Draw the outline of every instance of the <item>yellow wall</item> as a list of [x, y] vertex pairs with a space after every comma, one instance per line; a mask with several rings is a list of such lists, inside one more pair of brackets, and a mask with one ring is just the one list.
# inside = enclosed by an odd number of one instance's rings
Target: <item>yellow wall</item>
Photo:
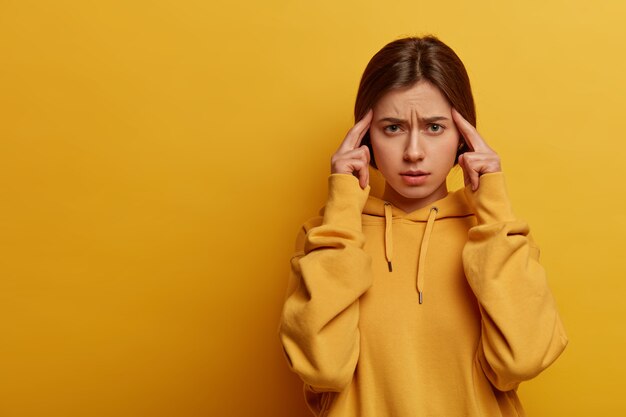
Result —
[[494, 1], [251, 1], [160, 0], [54, 1], [0, 1], [0, 417], [43, 416], [306, 416], [299, 380], [288, 371], [275, 335], [291, 253], [298, 225], [323, 205], [330, 155], [351, 125], [352, 106], [359, 77], [371, 55], [386, 43], [403, 35], [435, 33], [456, 50], [470, 71], [478, 106], [479, 130], [502, 157], [517, 213], [531, 224], [572, 342], [563, 357], [549, 370], [519, 390], [530, 416], [622, 416], [626, 411], [622, 390], [626, 364], [621, 356], [626, 348], [626, 270], [624, 259], [626, 224], [624, 111], [626, 107], [625, 2], [553, 1], [498, 2]]

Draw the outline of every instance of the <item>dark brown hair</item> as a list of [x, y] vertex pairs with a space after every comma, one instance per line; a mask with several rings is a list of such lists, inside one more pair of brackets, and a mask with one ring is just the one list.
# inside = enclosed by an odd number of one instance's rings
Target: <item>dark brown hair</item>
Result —
[[[372, 57], [365, 70], [361, 79], [356, 99], [354, 113], [356, 122], [364, 117], [369, 109], [373, 107], [379, 99], [389, 91], [394, 89], [410, 87], [422, 80], [427, 81], [436, 86], [458, 112], [475, 127], [476, 125], [476, 115], [474, 102], [468, 75], [462, 62], [453, 50], [434, 36], [401, 38], [388, 44]], [[371, 146], [369, 131], [361, 142], [370, 148], [371, 160], [371, 166], [376, 167], [374, 156]], [[461, 143], [455, 162], [460, 154], [470, 149], [462, 138]]]

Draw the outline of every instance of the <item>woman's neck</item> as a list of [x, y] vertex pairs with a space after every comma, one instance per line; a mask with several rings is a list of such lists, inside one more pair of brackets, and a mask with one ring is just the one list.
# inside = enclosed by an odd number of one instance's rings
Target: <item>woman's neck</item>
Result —
[[424, 207], [447, 196], [448, 192], [445, 180], [437, 189], [430, 194], [426, 196], [418, 198], [410, 198], [400, 194], [387, 183], [385, 183], [385, 189], [382, 198], [405, 212], [408, 213], [415, 211]]

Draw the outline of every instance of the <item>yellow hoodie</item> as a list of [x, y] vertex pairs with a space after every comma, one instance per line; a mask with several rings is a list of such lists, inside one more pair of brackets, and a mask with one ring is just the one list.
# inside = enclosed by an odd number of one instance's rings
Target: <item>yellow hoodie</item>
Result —
[[410, 417], [433, 416], [449, 417], [524, 416], [516, 391], [520, 382], [534, 377], [551, 364], [565, 348], [567, 339], [542, 267], [538, 262], [539, 251], [530, 237], [528, 224], [514, 217], [506, 192], [503, 173], [481, 175], [479, 189], [474, 193], [467, 187], [412, 213], [407, 213], [369, 194], [369, 187], [362, 191], [355, 176], [333, 173], [329, 179], [329, 196], [323, 215], [305, 223], [297, 240], [297, 251], [291, 262], [292, 272], [281, 318], [280, 337], [290, 368], [302, 378], [307, 405], [316, 416], [341, 417]]

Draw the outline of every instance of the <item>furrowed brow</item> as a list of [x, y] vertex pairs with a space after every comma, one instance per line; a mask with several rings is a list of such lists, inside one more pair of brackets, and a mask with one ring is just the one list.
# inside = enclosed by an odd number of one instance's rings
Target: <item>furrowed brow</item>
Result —
[[433, 116], [431, 117], [419, 119], [424, 123], [433, 123], [439, 121], [443, 121], [441, 120], [447, 121], [450, 119], [444, 116]]
[[[431, 116], [433, 117], [422, 118], [418, 119], [424, 124], [437, 122], [438, 121], [447, 121], [451, 120], [447, 117], [443, 116]], [[386, 117], [378, 120], [380, 121], [378, 122], [387, 122], [399, 124], [406, 124], [408, 120], [391, 117]]]
[[406, 124], [407, 122], [407, 120], [396, 118], [390, 117], [387, 117], [380, 119], [379, 122], [387, 122], [399, 124]]

